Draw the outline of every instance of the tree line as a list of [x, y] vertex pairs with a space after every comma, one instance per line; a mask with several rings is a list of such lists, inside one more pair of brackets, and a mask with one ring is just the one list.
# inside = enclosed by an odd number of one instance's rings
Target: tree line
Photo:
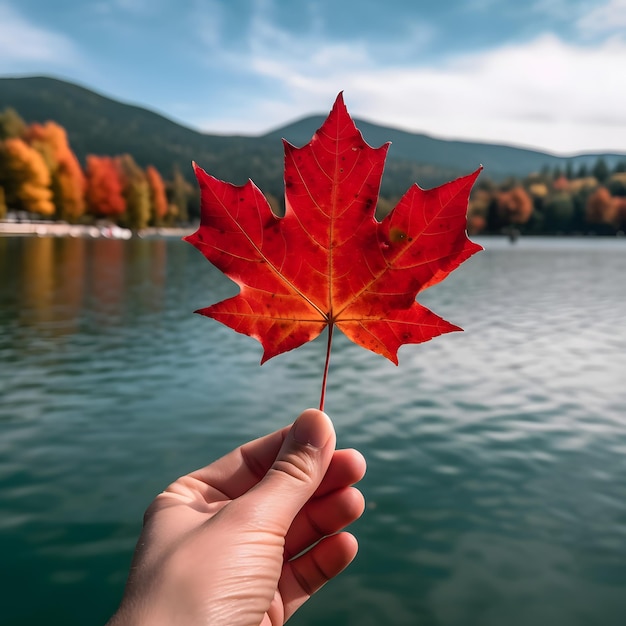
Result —
[[[104, 220], [137, 230], [150, 226], [171, 226], [185, 223], [199, 215], [198, 190], [175, 168], [169, 180], [164, 180], [158, 170], [150, 164], [143, 170], [129, 154], [114, 156], [87, 155], [83, 167], [70, 147], [65, 129], [55, 122], [26, 124], [13, 109], [0, 112], [0, 220], [9, 209], [40, 217], [76, 223], [91, 223]], [[626, 160], [619, 162], [611, 169], [601, 157], [592, 168], [582, 164], [575, 172], [571, 163], [551, 170], [546, 168], [523, 179], [510, 179], [498, 184], [482, 175], [472, 193], [468, 209], [468, 230], [471, 234], [513, 232], [528, 234], [588, 234], [613, 235], [626, 232]], [[384, 184], [376, 213], [382, 218], [400, 199], [391, 193], [389, 185]], [[270, 193], [265, 193], [269, 203], [279, 215], [283, 209], [282, 202]]]
[[[482, 173], [471, 194], [468, 209], [468, 233], [473, 234], [583, 235], [623, 235], [626, 231], [626, 160], [620, 161], [611, 169], [600, 156], [592, 167], [583, 164], [575, 172], [570, 162], [565, 168], [545, 168], [522, 179], [512, 178], [496, 184]], [[388, 213], [398, 201], [398, 196], [382, 197], [378, 207], [379, 218]]]
[[599, 158], [591, 169], [582, 164], [575, 173], [570, 165], [564, 169], [558, 167], [551, 171], [546, 168], [521, 180], [509, 180], [498, 186], [488, 180], [479, 182], [471, 196], [468, 212], [468, 230], [473, 233], [483, 233], [490, 234], [515, 231], [526, 234], [569, 235], [613, 235], [626, 233], [626, 161], [619, 161], [611, 171], [603, 158]]
[[28, 124], [12, 109], [6, 109], [0, 113], [0, 219], [4, 218], [9, 210], [26, 213], [30, 216], [86, 224], [104, 220], [137, 230], [150, 226], [169, 226], [188, 223], [190, 210], [197, 204], [197, 193], [178, 169], [173, 170], [171, 179], [166, 181], [155, 167], [149, 165], [143, 170], [129, 154], [114, 156], [87, 155], [84, 168], [72, 150], [65, 129], [53, 121]]

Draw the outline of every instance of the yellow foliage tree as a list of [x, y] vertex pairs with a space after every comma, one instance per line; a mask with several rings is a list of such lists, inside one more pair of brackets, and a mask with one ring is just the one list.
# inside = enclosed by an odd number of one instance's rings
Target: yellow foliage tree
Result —
[[26, 125], [24, 121], [14, 109], [10, 108], [7, 108], [0, 112], [0, 140], [4, 140], [8, 138], [18, 138], [22, 136], [26, 129]]
[[50, 171], [52, 188], [58, 217], [71, 222], [77, 221], [85, 212], [85, 199], [86, 181], [79, 162], [69, 145], [65, 129], [56, 123], [50, 121], [45, 124], [33, 124], [29, 126], [25, 134], [26, 141], [41, 153]]
[[55, 212], [50, 186], [51, 180], [48, 168], [41, 154], [20, 138], [10, 138], [0, 143], [0, 185], [4, 187], [7, 205], [18, 210], [22, 210], [46, 216], [52, 216]]
[[126, 154], [119, 157], [115, 160], [121, 174], [123, 193], [126, 203], [125, 225], [134, 230], [140, 230], [148, 226], [151, 212], [150, 191], [149, 183], [145, 174], [130, 155]]
[[175, 166], [172, 180], [169, 185], [168, 193], [170, 204], [169, 212], [174, 220], [185, 223], [189, 222], [188, 208], [187, 210], [189, 196], [192, 192], [190, 184], [185, 179], [179, 169]]
[[168, 203], [166, 194], [165, 185], [161, 176], [157, 169], [150, 165], [146, 169], [146, 176], [150, 191], [151, 211], [152, 217], [151, 221], [153, 225], [158, 226], [162, 225], [168, 211]]

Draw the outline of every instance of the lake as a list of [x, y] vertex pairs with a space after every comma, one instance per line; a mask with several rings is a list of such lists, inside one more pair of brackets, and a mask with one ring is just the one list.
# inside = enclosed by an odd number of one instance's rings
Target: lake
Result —
[[[360, 553], [350, 568], [313, 598], [289, 623], [295, 625], [535, 626], [623, 626], [626, 609], [626, 239], [522, 239], [514, 245], [498, 238], [479, 240], [487, 248], [419, 298], [422, 303], [466, 330], [400, 349], [399, 368], [336, 334], [325, 409], [336, 425], [339, 447], [357, 447], [368, 460], [368, 472], [361, 485], [367, 501], [366, 514], [352, 527], [360, 542]], [[180, 475], [204, 465], [243, 442], [283, 426], [318, 401], [325, 351], [325, 336], [259, 367], [261, 345], [193, 312], [237, 291], [187, 243], [163, 239], [102, 240], [0, 237], [0, 624], [104, 624], [119, 602], [144, 509], [158, 492]]]

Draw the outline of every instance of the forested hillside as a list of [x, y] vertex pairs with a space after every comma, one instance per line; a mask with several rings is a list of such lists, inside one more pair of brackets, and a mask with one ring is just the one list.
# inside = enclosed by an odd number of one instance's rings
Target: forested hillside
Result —
[[[73, 222], [105, 219], [137, 229], [147, 226], [182, 223], [198, 218], [199, 204], [190, 162], [194, 161], [216, 177], [241, 185], [250, 177], [262, 189], [277, 212], [281, 212], [283, 155], [281, 137], [301, 146], [308, 141], [324, 119], [314, 115], [258, 137], [208, 135], [189, 129], [153, 112], [107, 98], [81, 87], [52, 78], [0, 78], [0, 219], [9, 210]], [[392, 141], [381, 189], [379, 215], [386, 213], [413, 182], [427, 188], [469, 172], [482, 163], [485, 169], [470, 200], [469, 231], [493, 233], [514, 230], [526, 233], [575, 233], [614, 234], [626, 230], [626, 154], [584, 155], [567, 158], [506, 146], [442, 140], [359, 121], [355, 122], [372, 146]]]

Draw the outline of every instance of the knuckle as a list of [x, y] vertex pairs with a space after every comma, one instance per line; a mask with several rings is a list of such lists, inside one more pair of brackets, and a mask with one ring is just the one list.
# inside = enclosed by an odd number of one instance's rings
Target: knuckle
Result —
[[315, 466], [312, 459], [307, 455], [297, 454], [289, 454], [282, 458], [276, 460], [272, 467], [272, 471], [280, 472], [304, 484], [308, 485], [312, 484], [315, 476]]

